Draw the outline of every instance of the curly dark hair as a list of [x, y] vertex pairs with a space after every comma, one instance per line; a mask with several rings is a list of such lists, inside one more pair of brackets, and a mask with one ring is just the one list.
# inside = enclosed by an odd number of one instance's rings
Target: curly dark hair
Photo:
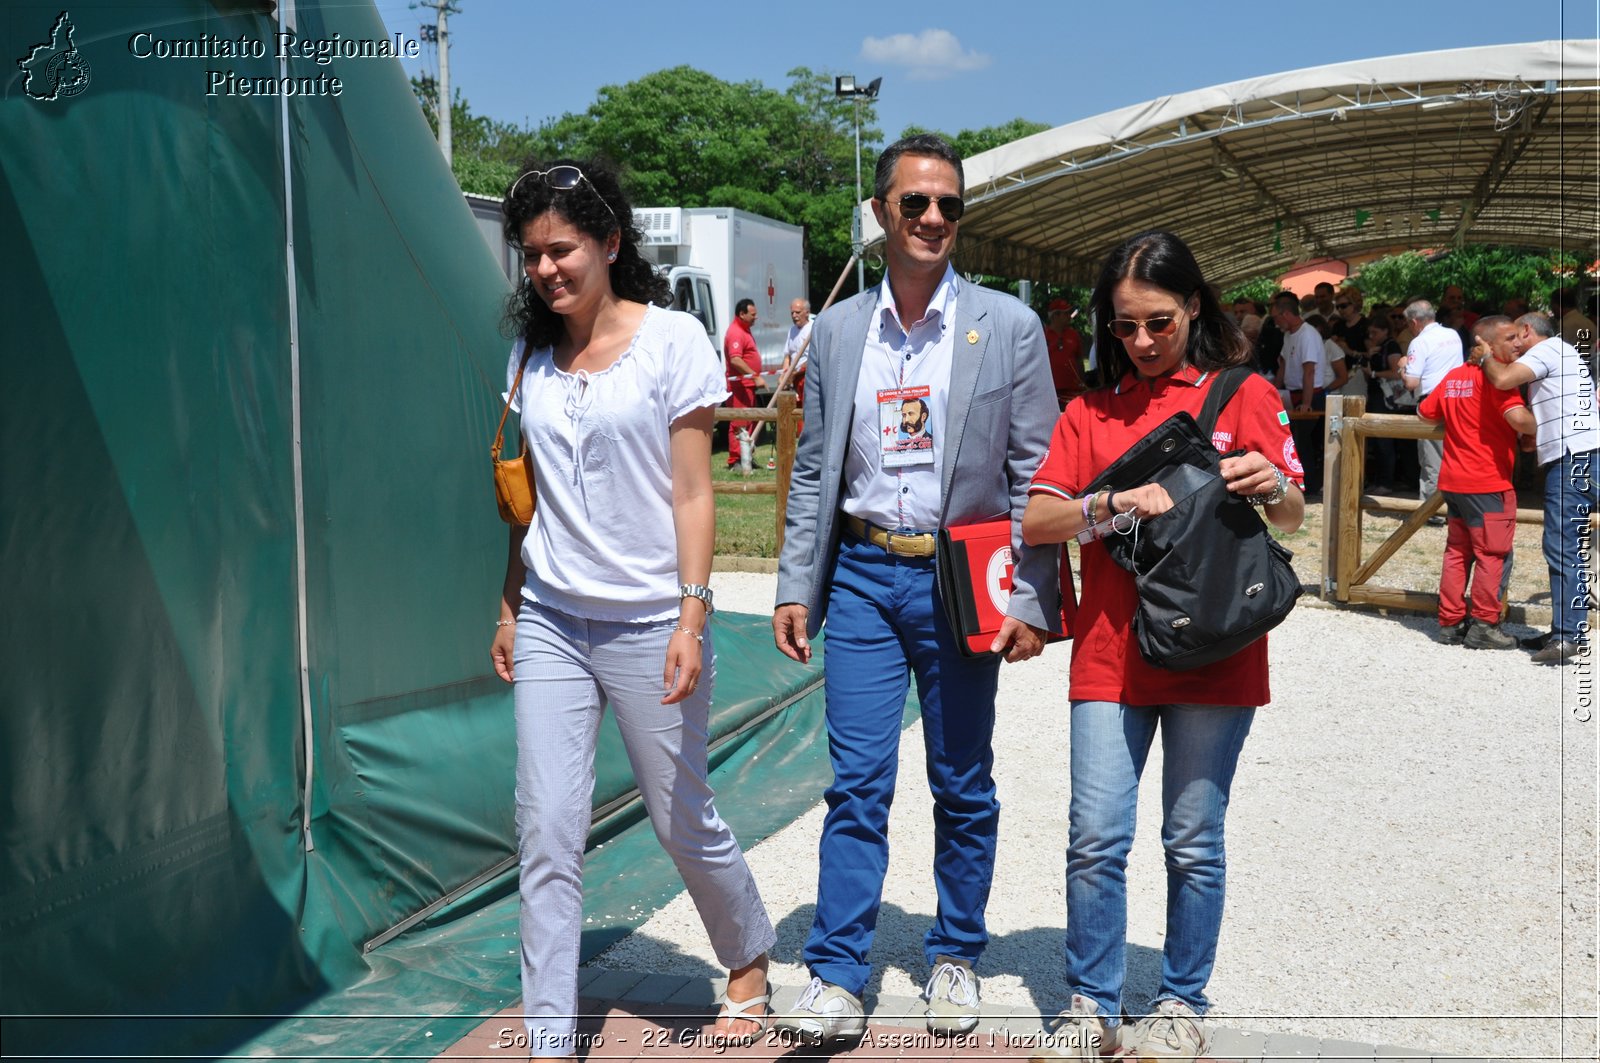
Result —
[[[509, 245], [520, 248], [524, 226], [550, 210], [602, 244], [615, 232], [621, 233], [617, 257], [610, 267], [611, 289], [622, 299], [670, 307], [672, 299], [668, 283], [641, 254], [642, 233], [634, 220], [632, 208], [622, 190], [616, 168], [599, 157], [587, 159], [525, 160], [502, 201], [502, 233]], [[532, 349], [553, 346], [565, 332], [564, 321], [538, 296], [526, 274], [507, 299], [504, 327], [508, 335], [523, 338]], [[584, 176], [573, 189], [553, 190], [541, 175], [558, 166], [575, 166]]]
[[1091, 300], [1096, 322], [1095, 333], [1098, 358], [1103, 367], [1100, 387], [1113, 389], [1134, 366], [1122, 343], [1109, 332], [1109, 323], [1115, 316], [1112, 291], [1121, 280], [1132, 278], [1161, 287], [1186, 304], [1191, 297], [1199, 301], [1199, 312], [1189, 331], [1186, 359], [1206, 373], [1249, 362], [1250, 346], [1231, 314], [1224, 310], [1212, 288], [1206, 282], [1190, 249], [1176, 234], [1160, 230], [1149, 230], [1132, 236], [1112, 250], [1104, 264]]

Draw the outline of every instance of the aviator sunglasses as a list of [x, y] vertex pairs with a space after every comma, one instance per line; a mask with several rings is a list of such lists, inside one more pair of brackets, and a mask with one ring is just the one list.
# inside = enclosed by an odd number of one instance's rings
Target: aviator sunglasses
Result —
[[[921, 217], [935, 199], [926, 193], [913, 192], [902, 195], [898, 201], [898, 207], [903, 218], [914, 220]], [[936, 201], [940, 213], [947, 222], [958, 222], [964, 213], [965, 203], [958, 195], [939, 196]]]
[[613, 221], [618, 222], [614, 210], [577, 166], [562, 164], [543, 171], [531, 170], [520, 176], [512, 186], [506, 198], [510, 199], [514, 197], [520, 184], [529, 177], [541, 178], [547, 187], [555, 191], [570, 191], [582, 184], [587, 184], [591, 191], [613, 217]]
[[1153, 337], [1165, 337], [1175, 333], [1179, 323], [1179, 317], [1171, 315], [1164, 315], [1143, 319], [1112, 319], [1107, 322], [1107, 329], [1116, 339], [1129, 340], [1135, 337], [1140, 326], [1144, 327], [1147, 333]]

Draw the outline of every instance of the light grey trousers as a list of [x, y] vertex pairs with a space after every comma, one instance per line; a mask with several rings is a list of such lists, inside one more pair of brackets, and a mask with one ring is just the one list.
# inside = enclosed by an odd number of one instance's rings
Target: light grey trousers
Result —
[[1420, 471], [1419, 482], [1419, 499], [1425, 501], [1437, 488], [1442, 462], [1444, 443], [1443, 439], [1422, 439], [1417, 441], [1417, 447]]
[[582, 861], [591, 818], [598, 730], [606, 704], [612, 707], [635, 779], [657, 838], [675, 864], [700, 915], [719, 963], [733, 970], [746, 965], [770, 949], [777, 937], [738, 843], [717, 812], [707, 777], [708, 720], [715, 662], [709, 627], [703, 649], [704, 672], [696, 690], [680, 704], [662, 705], [662, 669], [675, 621], [642, 624], [585, 620], [524, 600], [518, 618], [514, 654], [517, 756], [516, 813], [520, 860], [520, 930], [524, 1018], [532, 1055], [573, 1055], [582, 912]]

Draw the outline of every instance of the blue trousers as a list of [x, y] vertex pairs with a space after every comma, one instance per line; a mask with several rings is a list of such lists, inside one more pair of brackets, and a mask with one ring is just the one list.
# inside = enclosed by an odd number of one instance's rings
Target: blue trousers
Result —
[[1588, 580], [1588, 561], [1596, 545], [1590, 541], [1589, 518], [1600, 504], [1596, 462], [1600, 450], [1566, 454], [1546, 466], [1543, 551], [1548, 568], [1551, 593], [1553, 638], [1585, 646], [1590, 638], [1587, 621], [1588, 603], [1595, 593]]
[[825, 793], [827, 809], [821, 836], [817, 908], [803, 956], [812, 974], [860, 996], [871, 973], [867, 958], [875, 929], [888, 862], [888, 820], [897, 777], [900, 724], [910, 677], [914, 675], [921, 707], [927, 779], [934, 800], [936, 917], [923, 942], [929, 964], [941, 954], [976, 962], [988, 940], [985, 911], [993, 875], [999, 808], [992, 774], [994, 705], [1000, 660], [962, 657], [938, 603], [933, 559], [897, 557], [847, 534], [841, 543], [829, 601], [825, 667], [826, 721], [834, 780]]
[[1134, 836], [1139, 782], [1158, 727], [1163, 741], [1162, 833], [1167, 873], [1167, 924], [1160, 985], [1155, 1000], [1178, 999], [1202, 1015], [1210, 1005], [1203, 992], [1213, 969], [1224, 906], [1225, 867], [1224, 822], [1237, 761], [1254, 718], [1255, 709], [1190, 705], [1134, 706], [1108, 702], [1073, 701], [1070, 726], [1071, 795], [1066, 880], [1067, 907], [1066, 972], [1069, 992], [1090, 998], [1114, 1024], [1120, 1014], [1125, 973], [1127, 905], [1126, 866]]

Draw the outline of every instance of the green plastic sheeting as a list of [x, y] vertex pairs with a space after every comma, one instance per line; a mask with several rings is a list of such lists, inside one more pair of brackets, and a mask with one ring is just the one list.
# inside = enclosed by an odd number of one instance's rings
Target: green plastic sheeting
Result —
[[[182, 1055], [240, 1043], [322, 997], [374, 975], [366, 944], [502, 865], [513, 852], [510, 694], [486, 667], [506, 540], [493, 506], [486, 458], [509, 348], [497, 329], [507, 282], [475, 227], [396, 61], [376, 58], [289, 59], [290, 78], [338, 77], [340, 95], [296, 95], [282, 96], [207, 95], [209, 69], [271, 79], [280, 6], [301, 41], [388, 39], [370, 3], [176, 2], [0, 7], [7, 58], [68, 53], [69, 83], [14, 68], [0, 100], [0, 445], [0, 795], [0, 969], [7, 1053]], [[718, 726], [731, 729], [815, 675], [768, 652], [748, 655], [759, 695], [738, 693], [730, 656], [719, 679]], [[267, 58], [139, 58], [138, 38], [262, 42]], [[598, 803], [627, 790], [609, 746]]]

